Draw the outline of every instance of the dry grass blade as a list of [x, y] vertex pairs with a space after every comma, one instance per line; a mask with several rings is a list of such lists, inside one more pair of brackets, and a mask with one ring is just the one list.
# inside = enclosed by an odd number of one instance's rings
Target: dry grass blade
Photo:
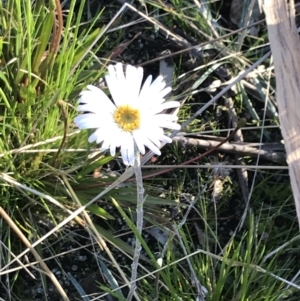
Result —
[[31, 252], [39, 263], [46, 273], [46, 274], [51, 280], [54, 285], [62, 297], [64, 301], [69, 301], [69, 299], [66, 293], [63, 289], [61, 285], [58, 281], [54, 274], [53, 274], [40, 256], [29, 241], [28, 240], [17, 226], [3, 209], [4, 208], [0, 207], [0, 215], [8, 224], [22, 241]]
[[188, 253], [186, 249], [180, 233], [179, 232], [176, 226], [174, 224], [173, 228], [179, 240], [179, 242], [182, 248], [183, 252], [186, 257], [187, 262], [190, 269], [191, 275], [191, 282], [196, 286], [198, 295], [197, 301], [198, 300], [204, 301], [207, 293], [208, 292], [206, 288], [204, 286], [203, 287], [199, 281], [193, 266], [189, 258]]
[[[22, 269], [26, 269], [28, 267], [34, 268], [35, 265], [38, 264], [38, 261], [33, 261], [29, 263], [25, 264], [24, 264], [19, 261], [18, 261], [20, 264], [21, 265], [7, 270], [3, 272], [0, 272], [0, 276], [4, 275], [9, 274]], [[77, 251], [93, 245], [94, 244], [90, 244], [82, 246], [81, 246], [68, 251], [62, 252], [49, 257], [43, 258], [43, 260], [44, 262], [49, 261], [49, 260], [58, 258]], [[15, 255], [14, 256], [15, 258]]]
[[295, 22], [295, 14], [294, 1], [290, 0], [290, 7], [288, 7], [287, 1], [277, 0], [263, 0], [262, 4], [265, 13], [272, 53], [274, 58], [277, 93], [277, 100], [279, 111], [279, 117], [281, 125], [281, 129], [285, 144], [287, 155], [287, 161], [289, 166], [290, 178], [297, 211], [298, 221], [300, 225], [300, 186], [299, 182], [300, 176], [300, 170], [299, 166], [300, 160], [300, 140], [299, 136], [300, 128], [299, 119], [300, 121], [300, 112], [298, 108], [300, 89], [299, 85], [300, 71], [300, 58], [298, 52], [300, 45], [299, 39]]
[[[112, 254], [110, 250], [105, 242], [103, 238], [97, 230], [91, 219], [88, 214], [85, 210], [83, 210], [83, 214], [87, 223], [93, 232], [96, 237], [96, 240], [100, 247], [105, 250], [107, 254], [120, 274], [125, 283], [127, 284], [130, 289], [131, 285], [127, 279], [126, 275], [124, 273]], [[65, 176], [63, 176], [63, 180], [67, 187], [74, 201], [76, 201], [79, 206], [81, 204], [71, 186], [68, 180]], [[134, 295], [136, 299], [136, 300], [140, 300], [135, 291]]]
[[[30, 269], [27, 269], [26, 265], [25, 265], [19, 260], [17, 260], [18, 264], [20, 265], [19, 268], [22, 269], [26, 270], [26, 271], [31, 278], [32, 276], [32, 279], [36, 279], [36, 277], [28, 270]], [[11, 252], [10, 253], [14, 258], [16, 257], [14, 253], [10, 251], [8, 247], [0, 240], [0, 242], [1, 248], [5, 249], [7, 252]], [[3, 275], [3, 273], [0, 273], [0, 275]], [[36, 263], [38, 263], [37, 261]]]
[[[118, 179], [103, 191], [95, 197], [85, 205], [79, 208], [75, 211], [68, 217], [42, 237], [31, 245], [32, 248], [39, 244], [54, 233], [60, 229], [69, 222], [73, 219], [77, 218], [79, 214], [83, 212], [83, 211], [97, 200], [114, 188], [128, 179], [133, 175], [133, 168], [128, 168]], [[8, 264], [4, 267], [0, 271], [4, 270], [10, 265], [24, 255], [30, 250], [29, 246], [26, 250], [21, 253]], [[0, 177], [4, 180], [9, 182], [12, 183], [7, 175], [3, 174], [0, 174]], [[13, 183], [14, 185], [17, 183]]]

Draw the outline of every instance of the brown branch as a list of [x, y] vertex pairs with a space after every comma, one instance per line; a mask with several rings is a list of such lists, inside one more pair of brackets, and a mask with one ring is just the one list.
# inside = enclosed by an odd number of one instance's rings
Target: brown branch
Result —
[[[202, 158], [215, 151], [224, 144], [232, 139], [240, 128], [244, 125], [245, 121], [242, 118], [238, 124], [238, 125], [228, 137], [227, 137], [222, 141], [217, 143], [216, 145], [209, 149], [205, 152], [181, 164], [182, 165], [187, 165], [196, 161]], [[164, 170], [156, 171], [154, 172], [143, 176], [143, 179], [150, 178], [151, 178], [158, 175], [166, 173], [173, 170], [173, 169], [177, 169], [175, 165], [174, 167], [165, 169]], [[176, 137], [172, 140], [176, 139]]]
[[50, 50], [51, 60], [53, 60], [56, 55], [58, 51], [62, 34], [63, 28], [63, 18], [61, 5], [60, 0], [55, 0], [56, 6], [56, 13], [54, 13], [54, 19], [56, 20], [56, 18], [55, 16], [57, 16], [57, 25], [55, 21], [53, 27], [52, 41], [51, 39]]
[[[235, 142], [229, 143], [227, 142], [218, 147], [218, 151], [236, 154], [242, 156], [247, 156], [256, 157], [259, 155], [262, 159], [275, 162], [282, 164], [286, 164], [286, 158], [284, 153], [280, 152], [266, 151], [268, 150], [258, 149], [248, 146], [245, 144], [233, 143]], [[179, 146], [184, 147], [190, 146], [190, 147], [194, 146], [204, 149], [210, 149], [215, 147], [220, 143], [213, 140], [202, 139], [198, 139], [186, 137], [179, 136], [172, 139], [177, 142]]]

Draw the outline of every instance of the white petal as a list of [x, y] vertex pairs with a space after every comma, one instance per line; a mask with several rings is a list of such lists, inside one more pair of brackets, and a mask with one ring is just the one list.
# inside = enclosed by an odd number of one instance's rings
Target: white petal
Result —
[[101, 149], [106, 150], [110, 148], [111, 142], [111, 137], [107, 137], [107, 135], [103, 137], [105, 137], [105, 139], [103, 141], [101, 148]]
[[134, 141], [132, 137], [131, 143], [128, 144], [128, 161], [129, 165], [132, 165], [130, 166], [134, 165], [135, 156], [135, 152]]
[[93, 136], [93, 139], [96, 135], [97, 136], [97, 140], [96, 141], [98, 144], [102, 142], [103, 141], [102, 145], [101, 146], [101, 151], [103, 152], [109, 149], [110, 150], [110, 154], [113, 156], [115, 155], [116, 149], [119, 145], [118, 140], [114, 138], [116, 138], [118, 137], [120, 130], [112, 127], [108, 130], [107, 128], [100, 129], [102, 130], [97, 130], [90, 138]]
[[117, 148], [116, 144], [112, 143], [111, 142], [110, 148], [110, 152], [111, 156], [115, 156], [116, 152], [116, 146]]
[[180, 130], [181, 128], [182, 127], [178, 124], [174, 122], [162, 121], [159, 124], [160, 127], [169, 129], [174, 130]]
[[166, 84], [162, 76], [158, 76], [152, 83], [150, 87], [151, 91], [150, 93], [153, 95], [158, 93], [163, 90], [163, 89], [166, 85]]
[[110, 122], [112, 123], [107, 123], [105, 127], [103, 127], [103, 128], [105, 132], [103, 135], [105, 136], [105, 140], [109, 141], [109, 146], [113, 140], [114, 142], [115, 140], [114, 144], [119, 145], [121, 144], [118, 141], [118, 137], [120, 136], [121, 130], [117, 125], [115, 122]]
[[162, 112], [167, 109], [174, 108], [176, 108], [180, 106], [180, 103], [176, 101], [169, 101], [165, 102], [159, 105], [152, 108], [151, 111], [154, 115], [155, 114]]
[[115, 71], [118, 83], [118, 85], [122, 86], [126, 84], [126, 79], [124, 74], [123, 67], [122, 63], [117, 63], [115, 66]]
[[123, 65], [121, 63], [117, 63], [115, 66], [117, 82], [117, 86], [116, 88], [119, 96], [115, 99], [114, 99], [116, 106], [120, 106], [127, 103], [127, 85], [126, 80], [123, 69]]
[[129, 165], [127, 153], [127, 149], [122, 149], [121, 147], [121, 154], [123, 162], [125, 165]]
[[97, 141], [97, 143], [99, 143], [103, 141], [102, 134], [103, 129], [102, 131], [102, 129], [98, 129], [88, 138], [88, 142], [93, 143], [91, 142]]
[[128, 93], [127, 97], [128, 97], [127, 101], [132, 104], [135, 105], [139, 95], [141, 87], [141, 83], [143, 78], [143, 68], [139, 67], [137, 68], [130, 65], [127, 65], [126, 70], [126, 86]]
[[108, 148], [101, 146], [100, 150], [102, 151], [100, 152], [104, 152], [108, 150]]
[[[147, 138], [154, 144], [155, 144], [158, 148], [161, 144], [159, 140], [159, 136], [162, 134], [157, 132], [159, 131], [152, 129], [154, 130], [149, 129], [151, 130], [145, 131], [145, 133], [144, 134], [146, 138]], [[159, 128], [157, 129], [159, 130]]]
[[[161, 144], [159, 140], [159, 139], [163, 134], [163, 130], [157, 127], [157, 128], [153, 129], [155, 130], [147, 128], [138, 130], [139, 131], [135, 131], [133, 135], [135, 139], [135, 143], [136, 143], [141, 153], [142, 155], [143, 153], [140, 149], [144, 148], [139, 145], [144, 145], [154, 152], [155, 154], [160, 155], [159, 147]], [[151, 130], [153, 130], [152, 134]]]
[[126, 132], [122, 132], [121, 143], [121, 153], [122, 159], [125, 165], [133, 165], [134, 163], [134, 142], [133, 138], [131, 134]]
[[[121, 64], [117, 64], [116, 69], [118, 70], [115, 70], [115, 68], [113, 65], [109, 65], [108, 68], [109, 74], [105, 76], [106, 81], [110, 92], [116, 106], [120, 106], [118, 105], [121, 104], [123, 100], [122, 94], [122, 90], [119, 90], [125, 87], [119, 87], [119, 82], [122, 82], [121, 75], [119, 68], [122, 67]], [[117, 76], [117, 72], [119, 76], [118, 78]]]
[[113, 137], [113, 139], [111, 139], [110, 152], [112, 156], [115, 156], [116, 150], [116, 148], [120, 146], [120, 145], [121, 130], [117, 129], [114, 134]]
[[140, 92], [139, 98], [141, 99], [141, 100], [149, 95], [150, 87], [152, 81], [152, 77], [153, 76], [149, 75], [144, 83]]
[[110, 149], [112, 142], [113, 139], [109, 132], [106, 130], [107, 131], [103, 131], [101, 136], [101, 140], [103, 140], [103, 141], [101, 145], [101, 151], [104, 151]]
[[112, 102], [104, 104], [101, 104], [101, 103], [96, 106], [93, 104], [89, 104], [79, 105], [76, 109], [80, 112], [91, 112], [97, 114], [98, 116], [102, 116], [106, 114], [108, 114], [112, 115], [114, 112], [116, 108]]
[[143, 141], [144, 140], [142, 134], [141, 135], [141, 130], [136, 130], [132, 132], [133, 136], [133, 137], [136, 144], [141, 154], [144, 155], [145, 153], [145, 149]]
[[92, 85], [87, 85], [87, 89], [93, 92], [98, 93], [99, 91], [103, 91], [101, 89], [96, 86]]
[[152, 76], [149, 76], [146, 80], [142, 88], [139, 98], [139, 100], [142, 104], [142, 105], [148, 107], [146, 108], [151, 108], [154, 106], [159, 105], [165, 101], [165, 97], [172, 89], [173, 88], [169, 87], [164, 88], [166, 84], [162, 76], [157, 77], [151, 84]]
[[166, 95], [172, 91], [172, 88], [170, 87], [166, 87], [166, 88], [160, 91], [157, 96], [158, 100], [160, 98], [165, 98]]
[[173, 140], [169, 137], [164, 135], [162, 135], [159, 137], [160, 141], [167, 143], [171, 143], [172, 141]]
[[82, 114], [78, 116], [75, 117], [74, 120], [75, 123], [79, 129], [88, 129], [99, 128], [105, 125], [105, 122], [103, 122], [103, 119], [99, 118], [97, 114], [90, 113], [88, 114]]
[[102, 113], [103, 111], [104, 110], [108, 112], [113, 112], [115, 108], [115, 107], [111, 101], [102, 90], [98, 89], [97, 87], [91, 86], [86, 87], [90, 89], [93, 87], [92, 90], [88, 90], [81, 92], [80, 97], [78, 101], [81, 105], [78, 106], [77, 110], [80, 111], [87, 111], [97, 113]]
[[161, 155], [161, 153], [158, 147], [153, 144], [153, 142], [148, 139], [145, 139], [145, 142], [144, 142], [147, 147], [154, 153], [157, 155]]
[[176, 121], [178, 120], [178, 116], [177, 116], [173, 114], [167, 114], [161, 113], [163, 114], [156, 114], [154, 117], [153, 116], [154, 120], [158, 121], [162, 120], [169, 121]]

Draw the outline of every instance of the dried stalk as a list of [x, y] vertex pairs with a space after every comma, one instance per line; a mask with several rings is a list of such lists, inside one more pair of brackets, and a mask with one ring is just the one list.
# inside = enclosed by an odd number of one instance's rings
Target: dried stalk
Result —
[[268, 29], [269, 39], [274, 60], [275, 70], [277, 99], [281, 129], [285, 144], [291, 184], [295, 202], [298, 220], [300, 225], [300, 135], [300, 116], [299, 103], [300, 87], [299, 83], [300, 77], [300, 59], [299, 54], [300, 44], [295, 21], [295, 12], [294, 1], [290, 0], [288, 5], [286, 0], [262, 0], [261, 3], [266, 16], [266, 21]]

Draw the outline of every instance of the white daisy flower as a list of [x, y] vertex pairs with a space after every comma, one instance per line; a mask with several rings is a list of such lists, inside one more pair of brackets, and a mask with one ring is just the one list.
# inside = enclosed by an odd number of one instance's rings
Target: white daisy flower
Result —
[[91, 85], [87, 86], [87, 90], [82, 92], [80, 95], [78, 111], [83, 112], [89, 112], [77, 116], [74, 120], [79, 129], [96, 129], [94, 133], [89, 137], [88, 142], [102, 143], [101, 151], [110, 150], [111, 156], [115, 155], [117, 146], [121, 148], [121, 153], [124, 164], [133, 166], [135, 154], [135, 144], [141, 154], [145, 154], [145, 146], [158, 155], [162, 154], [159, 149], [162, 142], [170, 143], [173, 140], [164, 134], [163, 128], [175, 130], [180, 129], [180, 125], [176, 123], [177, 116], [161, 113], [166, 109], [179, 107], [180, 103], [176, 101], [169, 101], [165, 102], [165, 96], [171, 91], [170, 87], [165, 88], [166, 84], [161, 76], [157, 77], [152, 83], [152, 75], [149, 76], [141, 87], [143, 76], [143, 68], [127, 65], [126, 70], [126, 75], [124, 74], [122, 64], [108, 65], [108, 74], [105, 78], [113, 100], [113, 102], [109, 99], [103, 91], [96, 87]]

